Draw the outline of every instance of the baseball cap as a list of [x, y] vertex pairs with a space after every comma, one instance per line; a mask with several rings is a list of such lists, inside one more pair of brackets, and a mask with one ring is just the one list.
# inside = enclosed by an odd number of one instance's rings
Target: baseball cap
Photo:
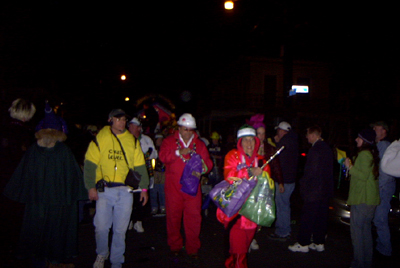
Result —
[[133, 117], [135, 118], [131, 118], [133, 119], [129, 121], [129, 124], [134, 124], [140, 126], [141, 124], [141, 123], [138, 119], [137, 117]]
[[389, 131], [389, 128], [386, 122], [382, 121], [378, 121], [369, 125], [372, 127], [378, 126], [382, 126], [386, 131]]
[[109, 114], [109, 118], [115, 117], [119, 117], [126, 116], [126, 113], [121, 109], [113, 109]]
[[291, 129], [291, 125], [288, 123], [284, 121], [283, 121], [281, 122], [280, 122], [278, 126], [275, 127], [275, 129], [278, 129], [279, 128], [283, 130], [288, 131]]

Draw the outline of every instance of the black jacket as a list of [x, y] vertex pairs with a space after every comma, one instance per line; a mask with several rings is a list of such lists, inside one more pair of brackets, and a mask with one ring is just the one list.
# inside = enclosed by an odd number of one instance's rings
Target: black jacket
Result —
[[282, 151], [279, 156], [279, 160], [281, 168], [284, 183], [295, 183], [297, 175], [298, 161], [299, 154], [298, 143], [298, 135], [291, 130], [285, 135], [282, 138], [277, 144], [276, 142], [276, 148], [278, 149], [282, 146], [286, 146]]
[[326, 200], [333, 196], [333, 172], [334, 156], [332, 151], [328, 144], [322, 140], [318, 140], [309, 150], [303, 176], [300, 181], [300, 192], [301, 196], [305, 202], [310, 202], [321, 201]]

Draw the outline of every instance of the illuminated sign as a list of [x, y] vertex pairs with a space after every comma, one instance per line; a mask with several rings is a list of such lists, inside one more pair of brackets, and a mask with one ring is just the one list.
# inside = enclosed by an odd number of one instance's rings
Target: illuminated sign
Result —
[[309, 93], [309, 87], [305, 85], [292, 85], [292, 88], [289, 93], [289, 96], [292, 96], [296, 94], [300, 94]]

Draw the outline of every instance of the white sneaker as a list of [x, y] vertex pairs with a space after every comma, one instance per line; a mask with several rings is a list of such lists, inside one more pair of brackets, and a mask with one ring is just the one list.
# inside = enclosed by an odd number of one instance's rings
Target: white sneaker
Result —
[[325, 250], [324, 245], [325, 244], [320, 244], [310, 243], [312, 244], [308, 245], [309, 249], [314, 250], [318, 251], [316, 252], [321, 252]]
[[142, 226], [142, 221], [137, 221], [133, 226], [133, 227], [138, 233], [142, 233], [144, 232], [144, 228]]
[[254, 238], [251, 243], [250, 248], [253, 250], [258, 250], [259, 248], [259, 246], [256, 240]]
[[128, 230], [132, 230], [133, 228], [133, 223], [131, 220], [128, 227]]
[[97, 255], [97, 257], [93, 265], [93, 268], [103, 268], [104, 266], [104, 261], [108, 258], [108, 254], [107, 256]]
[[303, 246], [301, 245], [297, 242], [293, 245], [288, 246], [288, 249], [293, 252], [300, 252], [305, 253], [309, 252], [309, 247], [307, 246]]

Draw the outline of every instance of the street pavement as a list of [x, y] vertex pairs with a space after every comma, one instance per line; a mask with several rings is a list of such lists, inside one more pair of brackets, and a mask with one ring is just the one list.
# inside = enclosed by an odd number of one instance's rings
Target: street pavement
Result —
[[[200, 264], [195, 264], [187, 258], [183, 258], [178, 261], [170, 260], [166, 236], [166, 224], [165, 217], [152, 217], [149, 213], [143, 221], [145, 233], [138, 233], [134, 230], [127, 231], [126, 244], [125, 263], [123, 267], [148, 268], [168, 267], [175, 268], [185, 268], [198, 267], [215, 268], [224, 267], [224, 262], [227, 252], [225, 231], [222, 224], [218, 222], [215, 216], [215, 207], [211, 206], [207, 216], [203, 215], [202, 227], [200, 237], [202, 245], [199, 253], [200, 259]], [[293, 208], [292, 237], [287, 241], [283, 242], [269, 240], [267, 235], [275, 229], [263, 227], [255, 236], [261, 249], [253, 251], [248, 254], [248, 264], [250, 268], [267, 267], [349, 267], [352, 259], [352, 248], [349, 227], [331, 220], [329, 226], [324, 252], [295, 253], [288, 251], [288, 246], [296, 242], [296, 237], [299, 227], [299, 210], [294, 204]], [[78, 268], [90, 268], [96, 258], [95, 247], [94, 229], [89, 217], [89, 222], [79, 224], [79, 256], [70, 261]], [[381, 259], [374, 255], [374, 267], [399, 267], [400, 261], [400, 233], [397, 229], [392, 235], [393, 255], [390, 259]], [[16, 260], [11, 249], [3, 246], [1, 257], [5, 262], [0, 267], [13, 267], [18, 268], [31, 267], [30, 261]], [[110, 267], [110, 263], [106, 260], [105, 267]]]

